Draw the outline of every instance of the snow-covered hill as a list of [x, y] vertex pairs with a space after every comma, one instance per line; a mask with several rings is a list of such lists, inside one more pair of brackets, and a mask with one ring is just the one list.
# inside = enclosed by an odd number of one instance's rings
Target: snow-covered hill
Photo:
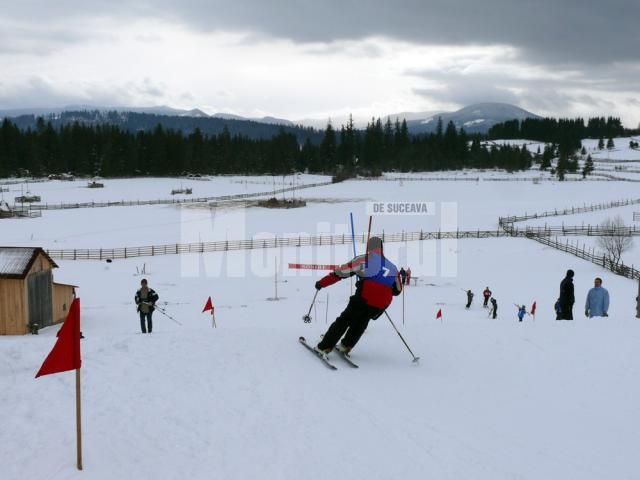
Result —
[[[361, 368], [352, 370], [335, 358], [338, 371], [330, 371], [296, 342], [301, 334], [314, 342], [344, 307], [352, 291], [348, 280], [321, 291], [309, 325], [302, 322], [321, 272], [289, 270], [288, 263], [337, 263], [352, 257], [352, 245], [158, 256], [101, 262], [60, 260], [55, 281], [77, 284], [82, 306], [84, 472], [75, 472], [74, 390], [72, 373], [32, 378], [54, 342], [57, 327], [45, 328], [38, 336], [0, 337], [0, 458], [3, 479], [240, 479], [323, 479], [337, 475], [356, 480], [409, 479], [538, 479], [629, 480], [637, 478], [635, 455], [638, 443], [640, 367], [636, 361], [640, 321], [634, 318], [637, 283], [525, 238], [476, 239], [389, 243], [384, 247], [389, 258], [412, 269], [419, 281], [393, 302], [389, 314], [421, 362], [417, 366], [385, 317], [373, 321], [352, 355]], [[374, 216], [374, 231], [433, 230], [451, 228], [497, 228], [496, 217], [637, 196], [637, 185], [625, 182], [601, 183], [594, 199], [594, 183], [469, 182], [350, 181], [298, 192], [308, 207], [283, 211], [236, 205], [179, 209], [170, 206], [126, 207], [46, 212], [40, 219], [0, 220], [0, 244], [40, 242], [43, 246], [112, 246], [180, 241], [184, 233], [203, 240], [226, 237], [232, 227], [243, 227], [246, 234], [347, 233], [349, 213], [354, 212], [357, 233], [366, 230], [365, 201], [435, 201], [435, 216]], [[156, 311], [152, 335], [141, 335], [133, 299], [143, 265], [151, 287], [158, 291], [161, 305], [181, 326]], [[157, 197], [174, 185], [172, 179], [109, 180], [99, 195]], [[580, 311], [593, 277], [600, 276], [611, 293], [610, 317], [586, 320]], [[575, 322], [555, 322], [553, 307], [566, 268], [576, 270]], [[192, 186], [226, 193], [264, 187], [257, 178], [224, 177]], [[86, 193], [76, 185], [48, 181], [30, 188], [51, 198]], [[490, 320], [477, 299], [488, 285], [499, 302], [498, 319]], [[537, 301], [538, 314], [518, 323], [514, 304]], [[201, 311], [207, 296], [213, 297], [218, 328]], [[441, 200], [455, 203], [458, 217], [441, 216]], [[477, 301], [465, 311], [463, 289], [473, 289]], [[454, 274], [443, 274], [444, 262], [453, 262]], [[278, 273], [278, 302], [274, 300], [276, 264]], [[445, 313], [442, 322], [434, 318], [439, 308]]]
[[504, 121], [517, 119], [520, 120], [527, 118], [540, 118], [539, 116], [513, 105], [502, 103], [480, 103], [468, 106], [454, 112], [444, 112], [433, 115], [426, 118], [408, 121], [409, 129], [411, 133], [428, 133], [436, 131], [438, 121], [438, 117], [442, 119], [444, 129], [450, 120], [458, 128], [463, 128], [469, 133], [486, 133], [491, 126]]

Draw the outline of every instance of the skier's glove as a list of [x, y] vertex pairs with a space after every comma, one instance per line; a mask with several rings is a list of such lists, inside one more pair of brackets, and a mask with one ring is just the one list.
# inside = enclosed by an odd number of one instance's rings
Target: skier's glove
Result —
[[589, 311], [587, 310], [589, 309], [585, 310], [585, 316], [588, 317], [589, 315]]
[[603, 313], [603, 317], [608, 317], [608, 313], [604, 312], [606, 313]]
[[321, 290], [323, 287], [320, 281], [318, 281], [315, 283], [315, 287], [317, 290]]

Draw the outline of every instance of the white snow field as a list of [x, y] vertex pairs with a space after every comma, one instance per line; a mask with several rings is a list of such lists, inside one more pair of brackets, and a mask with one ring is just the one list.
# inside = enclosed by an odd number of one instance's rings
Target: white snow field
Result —
[[[420, 361], [417, 365], [384, 316], [372, 323], [351, 356], [361, 367], [354, 370], [332, 354], [337, 371], [331, 371], [297, 343], [301, 334], [314, 343], [345, 306], [351, 290], [348, 279], [320, 292], [311, 324], [302, 323], [322, 272], [288, 270], [288, 262], [339, 263], [352, 257], [352, 245], [157, 256], [113, 261], [58, 261], [55, 280], [79, 285], [82, 317], [84, 472], [75, 471], [74, 374], [70, 372], [33, 379], [54, 342], [58, 326], [42, 330], [38, 336], [0, 337], [0, 461], [3, 479], [324, 479], [336, 477], [358, 480], [407, 479], [638, 479], [636, 452], [640, 439], [640, 364], [638, 359], [640, 321], [634, 317], [638, 283], [522, 237], [387, 243], [384, 252], [399, 265], [409, 265], [419, 281], [405, 290], [403, 323], [402, 296], [395, 299], [388, 313]], [[310, 200], [306, 208], [286, 210], [229, 208], [119, 207], [44, 212], [40, 219], [0, 220], [0, 243], [55, 248], [111, 247], [172, 243], [185, 239], [237, 239], [237, 234], [348, 232], [349, 211], [354, 213], [357, 233], [366, 230], [366, 201], [435, 201], [435, 216], [374, 216], [373, 231], [399, 231], [497, 228], [497, 217], [637, 197], [638, 187], [632, 182], [409, 182], [353, 181], [301, 191], [299, 195]], [[152, 335], [142, 335], [132, 299], [142, 276], [135, 273], [144, 265], [150, 286], [160, 294], [160, 304], [181, 326], [156, 311]], [[584, 298], [595, 276], [601, 276], [612, 297], [609, 318], [584, 318]], [[566, 269], [575, 269], [576, 299], [573, 322], [555, 321], [553, 306]], [[138, 180], [107, 180], [103, 194], [116, 199], [136, 189]], [[490, 319], [481, 305], [481, 291], [489, 285], [499, 303], [498, 319]], [[537, 315], [517, 323], [515, 303], [527, 304], [537, 301]], [[161, 179], [149, 198], [164, 198], [177, 181]], [[200, 313], [210, 294], [216, 307], [217, 328], [212, 328], [210, 315]], [[457, 202], [457, 219], [441, 217], [444, 202]], [[582, 223], [582, 217], [547, 218], [549, 225]], [[477, 294], [470, 311], [463, 309], [467, 287]], [[245, 185], [238, 183], [225, 186], [225, 193], [243, 193]], [[274, 301], [274, 275], [278, 261], [278, 301]], [[441, 307], [444, 321], [434, 318]]]

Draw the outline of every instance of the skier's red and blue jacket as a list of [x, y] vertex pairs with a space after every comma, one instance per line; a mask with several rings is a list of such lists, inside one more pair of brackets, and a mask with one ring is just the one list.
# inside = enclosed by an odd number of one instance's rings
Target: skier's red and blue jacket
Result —
[[343, 279], [355, 275], [359, 278], [356, 283], [356, 291], [355, 295], [363, 299], [369, 306], [383, 310], [389, 306], [393, 296], [399, 295], [402, 290], [402, 285], [397, 267], [384, 256], [381, 249], [370, 250], [367, 254], [358, 256], [349, 262], [337, 268], [332, 272], [321, 279], [319, 283], [323, 288], [331, 285]]

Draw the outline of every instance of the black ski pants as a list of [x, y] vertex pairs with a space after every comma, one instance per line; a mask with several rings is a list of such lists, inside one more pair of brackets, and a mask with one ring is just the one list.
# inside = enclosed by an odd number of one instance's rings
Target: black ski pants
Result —
[[342, 337], [342, 344], [351, 348], [355, 346], [366, 329], [370, 320], [378, 318], [384, 311], [368, 305], [361, 297], [355, 295], [350, 297], [347, 307], [331, 325], [318, 345], [318, 348], [324, 350], [333, 348]]
[[561, 303], [560, 306], [560, 312], [557, 317], [557, 320], [573, 320], [573, 315], [572, 311], [573, 307], [573, 303]]

